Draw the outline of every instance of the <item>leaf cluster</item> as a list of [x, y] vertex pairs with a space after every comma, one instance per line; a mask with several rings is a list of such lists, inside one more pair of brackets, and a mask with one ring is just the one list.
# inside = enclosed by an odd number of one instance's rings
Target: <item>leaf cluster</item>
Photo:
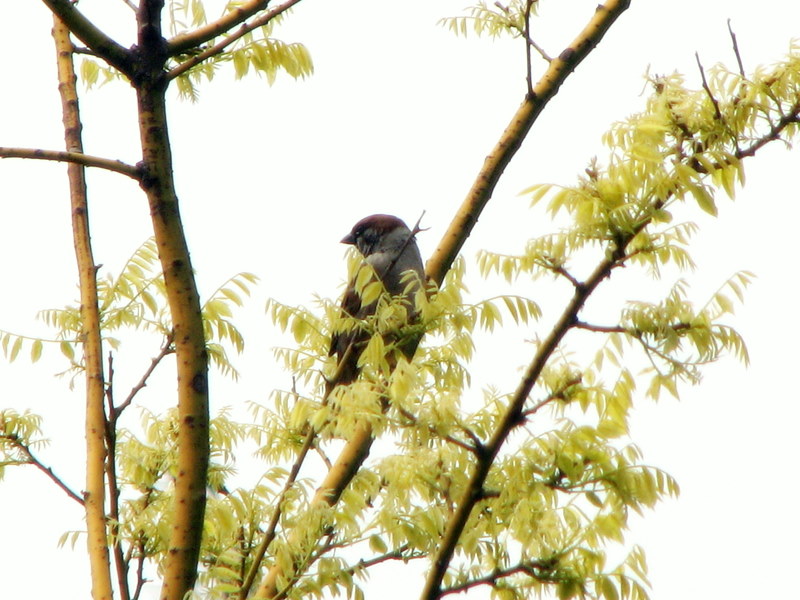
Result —
[[[182, 98], [197, 101], [199, 93], [198, 86], [203, 81], [211, 81], [221, 66], [233, 64], [235, 78], [240, 79], [251, 71], [265, 77], [270, 86], [274, 83], [279, 72], [284, 72], [295, 79], [303, 79], [313, 74], [313, 62], [307, 48], [302, 43], [287, 43], [273, 36], [274, 29], [282, 22], [289, 10], [274, 15], [267, 23], [259, 27], [248, 27], [244, 33], [223, 33], [210, 39], [203, 45], [189, 49], [170, 57], [165, 66], [168, 71], [175, 69], [179, 72], [175, 80], [179, 94]], [[198, 0], [176, 0], [168, 3], [169, 27], [173, 37], [181, 35], [207, 23], [207, 15], [204, 3]], [[80, 75], [88, 89], [99, 83], [105, 83], [123, 77], [119, 71], [100, 62], [93, 57], [84, 57], [80, 67]], [[240, 9], [242, 2], [228, 2], [222, 11], [221, 19]], [[197, 56], [202, 56], [203, 60], [195, 61]]]
[[[639, 449], [625, 441], [630, 411], [639, 388], [654, 398], [664, 389], [677, 396], [680, 382], [697, 383], [703, 366], [730, 352], [746, 362], [746, 346], [735, 330], [723, 323], [752, 276], [738, 273], [698, 309], [690, 299], [688, 285], [681, 277], [661, 299], [624, 303], [611, 323], [592, 323], [580, 319], [595, 290], [622, 269], [654, 278], [693, 269], [689, 246], [695, 226], [690, 222], [673, 225], [675, 215], [717, 212], [715, 188], [722, 188], [730, 197], [744, 178], [742, 161], [767, 142], [794, 134], [798, 111], [797, 60], [794, 55], [778, 68], [749, 79], [717, 67], [701, 90], [688, 90], [678, 76], [652, 77], [654, 92], [643, 112], [615, 125], [606, 138], [611, 149], [606, 167], [594, 160], [576, 186], [536, 185], [527, 190], [535, 205], [547, 201], [547, 209], [569, 223], [562, 231], [531, 240], [519, 256], [482, 252], [478, 264], [485, 277], [500, 273], [510, 282], [547, 275], [567, 285], [574, 293], [555, 340], [572, 331], [589, 332], [599, 343], [595, 356], [573, 358], [564, 342], [531, 344], [542, 367], [511, 421], [506, 415], [519, 396], [487, 388], [478, 407], [469, 377], [470, 361], [483, 350], [474, 345], [474, 332], [501, 326], [505, 314], [525, 327], [537, 326], [542, 316], [537, 302], [513, 294], [471, 304], [464, 301], [464, 262], [458, 261], [440, 289], [430, 289], [416, 299], [425, 335], [412, 363], [397, 355], [385, 335], [396, 323], [393, 301], [385, 300], [370, 324], [342, 323], [335, 303], [320, 298], [315, 311], [271, 302], [268, 311], [276, 324], [293, 334], [297, 346], [277, 351], [294, 378], [292, 389], [275, 393], [275, 406], [258, 408], [260, 453], [268, 461], [289, 460], [311, 438], [322, 465], [329, 465], [328, 452], [367, 421], [384, 451], [362, 467], [334, 507], [312, 505], [309, 484], [303, 479], [293, 485], [265, 561], [282, 565], [279, 587], [288, 596], [339, 592], [357, 595], [352, 582], [376, 563], [432, 556], [443, 542], [451, 518], [466, 501], [472, 508], [459, 537], [440, 595], [487, 585], [497, 597], [527, 597], [553, 589], [559, 597], [647, 598], [644, 552], [634, 547], [619, 565], [609, 565], [608, 546], [623, 544], [629, 516], [679, 492], [677, 483], [666, 473], [643, 463]], [[368, 327], [374, 334], [361, 359], [364, 377], [325, 396], [326, 378], [335, 368], [327, 354], [331, 333], [352, 326]], [[303, 532], [290, 549], [280, 531]], [[638, 350], [646, 365], [638, 374], [631, 368]], [[479, 465], [489, 465], [477, 487], [473, 475]], [[596, 266], [586, 275], [581, 267], [592, 260]]]
[[514, 37], [524, 36], [526, 29], [526, 15], [535, 16], [538, 5], [538, 0], [512, 0], [507, 3], [495, 2], [490, 4], [482, 1], [466, 9], [467, 14], [441, 19], [439, 23], [454, 33], [465, 37], [470, 33], [480, 36], [488, 36], [495, 38], [505, 34]]

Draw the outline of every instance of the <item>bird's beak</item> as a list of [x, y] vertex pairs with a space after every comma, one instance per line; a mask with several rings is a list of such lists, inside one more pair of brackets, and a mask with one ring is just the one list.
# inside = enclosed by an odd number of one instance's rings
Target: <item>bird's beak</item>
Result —
[[341, 241], [340, 243], [345, 244], [354, 245], [355, 243], [355, 237], [351, 234], [353, 233], [348, 233]]

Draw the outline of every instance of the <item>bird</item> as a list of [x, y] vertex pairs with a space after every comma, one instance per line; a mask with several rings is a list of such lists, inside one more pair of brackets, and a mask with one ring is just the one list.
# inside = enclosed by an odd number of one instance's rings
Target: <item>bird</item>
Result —
[[[386, 214], [373, 214], [358, 221], [340, 242], [355, 247], [383, 285], [385, 293], [393, 297], [400, 297], [406, 307], [408, 323], [416, 320], [418, 313], [415, 304], [415, 297], [425, 280], [424, 265], [414, 236], [419, 230], [416, 226], [413, 231], [398, 217]], [[357, 327], [345, 331], [333, 332], [329, 354], [337, 357], [337, 371], [336, 384], [346, 384], [355, 380], [359, 375], [358, 360], [370, 337], [370, 332], [363, 327]], [[350, 279], [340, 304], [342, 316], [364, 321], [374, 315], [380, 299], [364, 304], [356, 287], [358, 272]], [[400, 346], [406, 357], [410, 359], [417, 344]]]

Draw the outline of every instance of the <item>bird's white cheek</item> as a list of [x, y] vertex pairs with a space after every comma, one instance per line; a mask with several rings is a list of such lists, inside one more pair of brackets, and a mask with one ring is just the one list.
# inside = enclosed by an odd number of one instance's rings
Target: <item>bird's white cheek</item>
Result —
[[383, 252], [377, 252], [370, 255], [365, 259], [367, 263], [371, 265], [376, 272], [381, 273], [389, 266], [391, 261], [391, 257], [387, 253]]

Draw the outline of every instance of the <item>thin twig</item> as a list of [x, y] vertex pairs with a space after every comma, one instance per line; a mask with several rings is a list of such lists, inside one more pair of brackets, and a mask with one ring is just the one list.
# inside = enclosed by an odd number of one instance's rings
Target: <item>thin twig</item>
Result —
[[527, 0], [524, 15], [524, 36], [526, 43], [526, 83], [528, 96], [533, 96], [533, 90], [531, 48], [533, 45], [530, 33], [530, 18], [533, 2], [536, 0]]
[[160, 363], [166, 356], [174, 353], [173, 340], [173, 335], [169, 334], [166, 338], [158, 355], [152, 359], [150, 365], [137, 383], [131, 390], [123, 403], [113, 409], [113, 420], [116, 421], [120, 415], [132, 402], [135, 397], [147, 384], [149, 378]]
[[720, 110], [718, 101], [711, 91], [706, 79], [705, 73], [699, 57], [699, 53], [696, 52], [695, 55], [697, 64], [700, 72], [702, 83], [702, 87], [706, 92], [710, 99], [714, 107], [715, 111], [715, 118], [721, 121], [722, 119], [722, 114]]
[[313, 447], [316, 436], [316, 432], [313, 427], [309, 427], [306, 437], [283, 487], [274, 504], [274, 509], [261, 543], [256, 550], [249, 570], [243, 582], [238, 595], [241, 600], [246, 600], [254, 583], [264, 557], [269, 546], [275, 538], [278, 524], [283, 511], [283, 503], [288, 493], [293, 486], [310, 449]]
[[362, 559], [355, 565], [346, 570], [350, 575], [354, 575], [358, 570], [365, 570], [375, 565], [391, 560], [401, 560], [405, 561], [427, 557], [427, 553], [417, 552], [406, 553], [409, 548], [408, 544], [405, 544], [394, 550], [367, 560]]
[[132, 600], [139, 600], [140, 595], [144, 585], [147, 581], [143, 574], [145, 558], [145, 550], [143, 542], [140, 537], [138, 544], [138, 549], [139, 551], [137, 569], [136, 571], [137, 577], [136, 585]]
[[564, 383], [559, 389], [552, 392], [545, 398], [539, 401], [530, 408], [524, 410], [522, 414], [526, 418], [531, 416], [536, 413], [548, 404], [556, 400], [563, 400], [567, 389], [582, 382], [582, 376], [577, 375]]
[[108, 360], [107, 382], [105, 392], [107, 404], [106, 433], [106, 444], [108, 455], [106, 459], [106, 473], [109, 503], [109, 531], [121, 600], [130, 600], [130, 593], [128, 578], [129, 563], [125, 558], [119, 533], [120, 522], [119, 507], [120, 492], [117, 475], [116, 462], [117, 419], [119, 415], [114, 412], [113, 391], [113, 355], [109, 351]]
[[537, 562], [531, 562], [527, 563], [520, 563], [512, 567], [505, 569], [497, 569], [483, 577], [478, 578], [467, 581], [442, 590], [439, 596], [441, 597], [449, 594], [465, 592], [472, 588], [483, 585], [490, 585], [494, 588], [499, 580], [512, 576], [519, 573], [524, 573], [538, 580], [542, 580], [541, 576], [537, 573], [537, 570], [545, 570], [550, 566], [543, 563]]
[[75, 492], [59, 477], [54, 473], [53, 469], [43, 464], [31, 451], [28, 445], [23, 443], [16, 434], [2, 434], [0, 438], [8, 441], [24, 455], [25, 459], [16, 464], [32, 464], [44, 473], [71, 498], [83, 506], [84, 502], [83, 498]]
[[[640, 337], [649, 333], [636, 328], [627, 328], [620, 325], [610, 326], [592, 324], [579, 320], [575, 320], [574, 327], [594, 332], [605, 333], [624, 333], [629, 334], [635, 337]], [[688, 329], [692, 327], [691, 323], [680, 322], [669, 326], [669, 329], [677, 332]]]
[[728, 29], [732, 42], [734, 52], [737, 62], [740, 74], [743, 80], [746, 78], [745, 71], [743, 63], [738, 45], [737, 38], [732, 28], [731, 23], [730, 17], [727, 21], [727, 25]]
[[[467, 428], [462, 426], [461, 428], [475, 443], [476, 439], [478, 443], [474, 446], [449, 434], [440, 434], [435, 427], [429, 424], [427, 428], [430, 432], [446, 441], [467, 451], [474, 454], [479, 453], [480, 443], [476, 435]], [[419, 425], [419, 421], [417, 417], [407, 409], [400, 407], [395, 407], [401, 415], [410, 421], [412, 425]]]
[[559, 275], [565, 278], [572, 284], [574, 288], [578, 288], [583, 284], [573, 276], [562, 266], [551, 266], [547, 268], [549, 268], [554, 272]]

